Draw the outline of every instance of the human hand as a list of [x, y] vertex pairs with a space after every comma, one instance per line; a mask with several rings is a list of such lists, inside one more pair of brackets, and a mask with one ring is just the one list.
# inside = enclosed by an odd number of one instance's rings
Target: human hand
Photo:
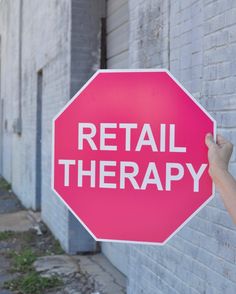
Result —
[[221, 135], [217, 135], [217, 138], [215, 143], [213, 137], [211, 134], [207, 134], [205, 138], [205, 142], [208, 148], [209, 171], [209, 173], [216, 184], [219, 181], [222, 174], [223, 173], [228, 171], [228, 166], [230, 158], [232, 154], [233, 149], [233, 145]]

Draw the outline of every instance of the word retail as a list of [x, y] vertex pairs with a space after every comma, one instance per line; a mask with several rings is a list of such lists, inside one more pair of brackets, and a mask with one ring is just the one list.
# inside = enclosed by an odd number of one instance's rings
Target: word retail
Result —
[[130, 153], [140, 152], [140, 160], [142, 160], [142, 152], [148, 148], [151, 152], [172, 153], [188, 153], [187, 147], [176, 146], [176, 124], [160, 124], [158, 134], [159, 144], [155, 141], [153, 129], [149, 123], [144, 123], [141, 128], [135, 123], [100, 123], [98, 127], [93, 123], [88, 122], [78, 123], [77, 140], [77, 145], [75, 148], [81, 156], [81, 151], [87, 152], [88, 148], [90, 152], [94, 152], [94, 158], [91, 157], [88, 169], [88, 162], [86, 162], [87, 169], [84, 168], [84, 160], [80, 158], [74, 159], [60, 158], [57, 163], [62, 166], [64, 174], [64, 186], [67, 187], [71, 185], [71, 178], [76, 177], [78, 187], [83, 187], [85, 184], [84, 177], [89, 178], [89, 187], [93, 188], [97, 187], [111, 189], [126, 189], [128, 182], [134, 190], [145, 190], [151, 185], [155, 187], [159, 191], [171, 191], [173, 182], [181, 182], [187, 173], [192, 179], [192, 191], [199, 192], [200, 181], [207, 167], [208, 163], [203, 163], [196, 169], [192, 163], [166, 162], [162, 163], [162, 168], [158, 170], [158, 164], [153, 161], [148, 162], [144, 172], [140, 170], [139, 164], [134, 161], [126, 161], [119, 158], [116, 160], [100, 160], [102, 156], [102, 151], [117, 153], [121, 149], [126, 152], [132, 152]]

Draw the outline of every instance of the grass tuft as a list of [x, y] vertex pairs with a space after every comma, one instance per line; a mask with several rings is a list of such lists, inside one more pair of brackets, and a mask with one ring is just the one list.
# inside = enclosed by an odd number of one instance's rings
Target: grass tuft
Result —
[[16, 272], [19, 272], [24, 273], [29, 271], [32, 269], [32, 265], [34, 261], [35, 261], [37, 257], [34, 252], [30, 249], [24, 249], [23, 251], [17, 252], [14, 251], [9, 254], [12, 259], [13, 263], [13, 267], [12, 270]]
[[10, 281], [4, 283], [4, 287], [10, 290], [15, 291], [20, 294], [33, 294], [31, 293], [38, 294], [42, 294], [44, 290], [52, 288], [59, 286], [60, 286], [64, 283], [59, 278], [54, 276], [52, 277], [41, 277], [37, 272], [33, 271], [29, 273], [28, 273], [23, 277], [17, 278]]
[[65, 253], [61, 246], [59, 241], [57, 240], [55, 240], [53, 245], [52, 252], [53, 250], [53, 254], [60, 255]]
[[0, 232], [0, 241], [8, 240], [8, 239], [12, 238], [15, 234], [15, 232], [11, 231], [3, 231], [5, 232]]
[[16, 238], [13, 243], [17, 245], [14, 250], [9, 250], [4, 254], [9, 259], [11, 267], [10, 266], [9, 272], [13, 272], [17, 277], [13, 279], [4, 283], [4, 288], [8, 289], [15, 293], [22, 294], [41, 294], [45, 293], [48, 289], [60, 287], [63, 283], [63, 280], [59, 277], [55, 276], [49, 277], [43, 277], [38, 273], [36, 271], [33, 265], [34, 261], [40, 256], [44, 256], [46, 254], [63, 254], [64, 252], [60, 245], [59, 241], [52, 238], [49, 233], [45, 235], [45, 244], [43, 244], [41, 238], [36, 235], [35, 231], [31, 230], [31, 231], [22, 233], [10, 232], [11, 231], [0, 233], [0, 240], [8, 240], [9, 244], [15, 238]]
[[10, 191], [11, 189], [11, 184], [7, 182], [4, 178], [0, 177], [0, 188], [4, 189], [5, 190]]

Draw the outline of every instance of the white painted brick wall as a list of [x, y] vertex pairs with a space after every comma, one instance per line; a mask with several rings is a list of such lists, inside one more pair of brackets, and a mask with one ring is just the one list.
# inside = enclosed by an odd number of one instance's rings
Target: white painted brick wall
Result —
[[[9, 182], [11, 182], [13, 177], [12, 173], [13, 155], [11, 151], [12, 150], [13, 140], [18, 139], [13, 137], [13, 128], [14, 120], [16, 117], [17, 102], [19, 89], [18, 84], [18, 55], [15, 53], [18, 52], [18, 44], [19, 38], [17, 30], [15, 27], [15, 25], [19, 20], [18, 10], [19, 12], [19, 3], [17, 2], [15, 6], [11, 10], [11, 14], [5, 14], [4, 12], [9, 10], [11, 5], [9, 1], [2, 1], [0, 4], [0, 25], [1, 47], [1, 98], [3, 102], [3, 116], [1, 119], [3, 123], [2, 127], [3, 133], [0, 144], [4, 154], [2, 157], [3, 160], [2, 165], [3, 170], [1, 171]], [[6, 25], [13, 33], [10, 35], [6, 29]]]
[[[171, 6], [168, 12], [168, 1], [155, 1], [149, 0], [143, 1], [129, 0], [130, 25], [129, 56], [131, 68], [166, 67], [170, 66], [170, 70], [183, 84], [217, 120], [219, 131], [236, 145], [236, 64], [235, 60], [236, 24], [236, 19], [229, 20], [229, 15], [235, 5], [234, 1], [170, 1]], [[147, 293], [179, 293], [183, 294], [198, 293], [216, 294], [221, 293], [236, 293], [236, 251], [235, 247], [236, 235], [236, 229], [225, 208], [218, 193], [215, 198], [196, 216], [164, 247], [118, 244], [113, 243], [110, 247], [106, 247], [106, 256], [112, 255], [112, 260], [129, 278], [128, 293], [132, 294]], [[236, 153], [234, 149], [230, 168], [236, 177]]]
[[[137, 1], [130, 0], [130, 12], [132, 27], [130, 45], [132, 46], [131, 67], [166, 67], [164, 56], [168, 56], [166, 51], [157, 52], [160, 43], [168, 42], [168, 38], [163, 40], [165, 28], [170, 24], [170, 70], [183, 84], [211, 113], [216, 118], [218, 125], [218, 131], [224, 135], [236, 145], [236, 84], [235, 63], [236, 57], [235, 50], [236, 34], [235, 1], [206, 1], [202, 0], [196, 1], [170, 1], [171, 5], [170, 22], [166, 14], [164, 1], [154, 1], [159, 3], [163, 12], [161, 38], [156, 40], [156, 44], [147, 43], [145, 48], [140, 48], [139, 44], [146, 38], [147, 31], [140, 35], [139, 26], [143, 21], [141, 14], [147, 15], [153, 4], [151, 0], [143, 1], [142, 5], [137, 5]], [[209, 294], [226, 293], [236, 293], [236, 228], [225, 209], [219, 194], [213, 200], [163, 247], [147, 246], [129, 246], [129, 278], [128, 293], [132, 294], [147, 293], [205, 293]], [[148, 64], [139, 58], [142, 50], [155, 52], [154, 63]], [[146, 30], [152, 30], [159, 15], [152, 19], [146, 19]], [[231, 162], [231, 169], [236, 177], [235, 150]], [[151, 46], [156, 47], [151, 49], [146, 47]]]
[[[12, 132], [12, 127], [16, 114], [12, 108], [17, 106], [17, 85], [18, 74], [12, 69], [17, 68], [17, 31], [13, 30], [18, 17], [16, 5], [10, 13], [2, 13], [9, 10], [12, 1], [4, 0], [0, 4], [0, 33], [2, 37], [5, 51], [3, 56], [4, 76], [2, 80], [1, 94], [5, 102], [5, 116], [8, 122], [8, 127], [4, 134], [4, 164], [3, 175], [13, 183], [13, 188], [27, 207], [34, 207], [33, 196], [35, 192], [35, 147], [36, 75], [37, 70], [44, 68], [43, 120], [43, 168], [44, 172], [42, 189], [43, 193], [42, 204], [44, 219], [63, 244], [65, 249], [68, 249], [68, 212], [50, 190], [50, 161], [51, 119], [68, 97], [70, 89], [70, 70], [68, 66], [70, 58], [70, 31], [68, 27], [70, 15], [69, 1], [24, 0], [25, 9], [23, 29], [24, 33], [23, 57], [24, 61], [23, 71], [24, 81], [22, 90], [23, 96], [23, 132], [21, 138]], [[167, 1], [155, 0], [129, 0], [130, 33], [129, 46], [129, 64], [130, 68], [145, 67], [167, 67], [217, 120], [219, 132], [236, 144], [236, 21], [235, 15], [236, 1], [228, 0], [171, 0]], [[151, 293], [174, 294], [204, 293], [211, 294], [236, 294], [236, 229], [224, 207], [219, 194], [163, 247], [138, 245], [112, 245], [112, 254], [116, 256], [120, 263], [124, 263], [129, 282], [127, 290], [129, 294]], [[230, 168], [236, 177], [236, 151], [233, 152]], [[7, 34], [6, 23], [12, 30], [13, 34]], [[118, 252], [126, 252], [125, 260], [122, 254]]]
[[36, 135], [36, 117], [37, 71], [43, 69], [42, 136], [42, 215], [44, 220], [61, 242], [64, 248], [68, 250], [68, 211], [51, 190], [50, 186], [51, 164], [51, 133], [52, 119], [69, 98], [70, 90], [70, 1], [63, 0], [57, 1], [23, 0], [22, 49], [22, 134], [20, 137], [13, 132], [13, 122], [17, 118], [19, 85], [18, 81], [19, 55], [19, 7], [20, 1], [13, 1], [3, 0], [0, 5], [0, 20], [2, 24], [0, 31], [3, 47], [2, 78], [1, 82], [2, 88], [1, 95], [5, 101], [4, 115], [8, 120], [8, 128], [3, 139], [4, 147], [3, 158], [4, 158], [2, 175], [12, 183], [13, 189], [25, 206], [35, 208]]
[[42, 107], [43, 111], [42, 116], [42, 172], [42, 216], [44, 220], [48, 225], [54, 234], [58, 238], [65, 249], [68, 250], [68, 210], [58, 197], [51, 189], [51, 179], [50, 175], [51, 169], [51, 154], [52, 132], [52, 119], [56, 113], [60, 111], [68, 99], [69, 93], [69, 79], [68, 70], [69, 70], [67, 61], [68, 51], [62, 51], [58, 56], [46, 65], [43, 72], [43, 100]]
[[[14, 191], [27, 208], [36, 208], [36, 143], [37, 85], [37, 72], [42, 69], [43, 75], [42, 100], [42, 182], [41, 187], [42, 197], [41, 206], [43, 219], [61, 243], [66, 252], [91, 251], [96, 250], [96, 243], [79, 222], [75, 221], [74, 217], [51, 189], [52, 119], [66, 103], [79, 89], [100, 65], [100, 19], [104, 13], [103, 0], [97, 1], [95, 6], [92, 1], [75, 0], [71, 1], [63, 0], [34, 0], [14, 1], [2, 0], [0, 4], [0, 35], [2, 39], [2, 66], [1, 95], [4, 99], [4, 118], [8, 125], [1, 140], [3, 144], [3, 169], [1, 173], [12, 185]], [[18, 115], [19, 95], [19, 46], [20, 36], [19, 29], [20, 1], [23, 5], [22, 26], [22, 132], [21, 137], [13, 132], [13, 124]]]

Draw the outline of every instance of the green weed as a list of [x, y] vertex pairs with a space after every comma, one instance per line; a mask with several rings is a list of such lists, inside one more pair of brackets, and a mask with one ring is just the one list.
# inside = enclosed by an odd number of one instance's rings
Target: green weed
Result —
[[39, 294], [44, 293], [43, 291], [47, 289], [53, 288], [59, 286], [63, 284], [62, 280], [57, 277], [41, 277], [37, 272], [33, 271], [29, 272], [31, 273], [28, 273], [22, 277], [20, 277], [4, 283], [4, 287], [10, 290], [15, 291], [20, 294], [30, 294], [34, 293], [35, 294]]
[[1, 241], [7, 240], [11, 238], [16, 234], [14, 232], [10, 231], [3, 231], [5, 232], [0, 232], [0, 241]]
[[11, 184], [7, 182], [4, 178], [0, 177], [0, 188], [1, 188], [8, 191], [11, 190]]
[[64, 251], [61, 246], [58, 240], [55, 240], [53, 246], [52, 250], [53, 254], [59, 255], [64, 254]]
[[33, 262], [35, 261], [37, 257], [34, 252], [30, 249], [24, 249], [23, 251], [17, 252], [14, 251], [9, 254], [12, 259], [13, 263], [13, 267], [12, 270], [16, 272], [20, 272], [24, 273], [31, 270]]

